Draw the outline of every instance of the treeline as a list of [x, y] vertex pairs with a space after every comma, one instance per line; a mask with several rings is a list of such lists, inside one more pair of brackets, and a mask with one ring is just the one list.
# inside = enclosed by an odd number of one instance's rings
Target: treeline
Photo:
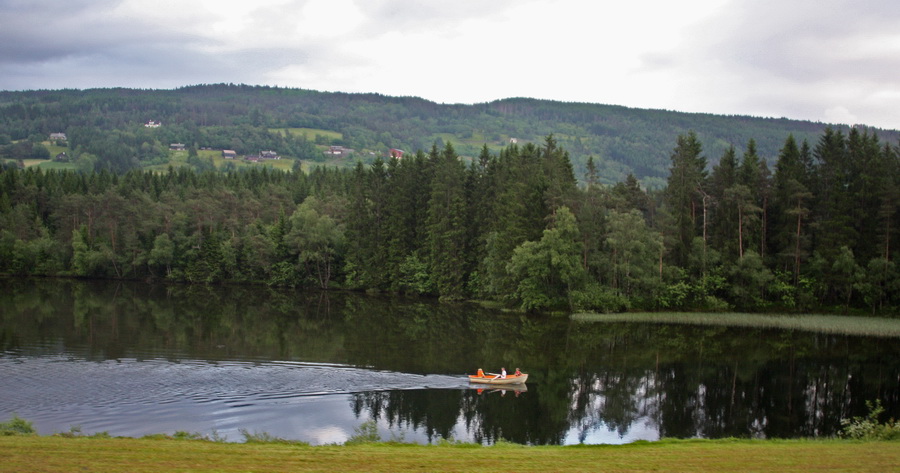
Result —
[[[579, 179], [587, 170], [587, 159], [592, 156], [599, 181], [608, 184], [624, 181], [628, 174], [634, 174], [646, 188], [663, 188], [668, 171], [667, 153], [678, 136], [694, 129], [715, 161], [730, 145], [755, 139], [760, 154], [771, 163], [789, 132], [799, 140], [815, 141], [826, 125], [802, 121], [636, 109], [615, 106], [515, 98], [474, 105], [438, 104], [417, 98], [362, 94], [332, 93], [286, 88], [220, 84], [192, 86], [173, 90], [95, 89], [88, 90], [0, 91], [0, 145], [23, 143], [6, 154], [0, 148], [0, 157], [19, 159], [32, 153], [28, 147], [46, 140], [50, 132], [65, 132], [71, 141], [70, 158], [83, 159], [81, 169], [123, 171], [159, 163], [169, 143], [183, 143], [189, 146], [234, 149], [243, 154], [274, 148], [282, 155], [302, 159], [323, 159], [312, 143], [299, 138], [289, 140], [271, 129], [312, 127], [341, 134], [314, 144], [343, 146], [387, 156], [390, 148], [409, 150], [427, 149], [435, 142], [442, 149], [445, 141], [452, 141], [458, 153], [469, 158], [477, 156], [484, 143], [496, 154], [513, 140], [540, 144], [545, 136], [553, 133], [561, 146], [567, 149]], [[900, 136], [895, 131], [880, 131], [881, 137], [894, 143]], [[150, 131], [142, 127], [150, 119], [164, 124]]]
[[697, 134], [680, 135], [671, 154], [671, 170], [665, 191], [644, 192], [633, 175], [613, 186], [600, 184], [595, 163], [590, 159], [579, 186], [568, 154], [551, 135], [540, 145], [510, 146], [493, 155], [487, 147], [467, 165], [450, 145], [345, 171], [318, 168], [308, 174], [256, 169], [223, 173], [175, 169], [162, 173], [133, 170], [124, 174], [5, 169], [0, 174], [0, 272], [18, 275], [60, 275], [100, 278], [159, 279], [197, 283], [239, 282], [314, 288], [340, 288], [438, 296], [444, 300], [491, 299], [527, 310], [784, 310], [791, 311], [860, 309], [892, 314], [900, 302], [900, 279], [891, 250], [897, 245], [900, 167], [897, 148], [858, 128], [846, 134], [829, 128], [813, 146], [790, 137], [782, 145], [774, 171], [758, 156], [753, 139], [740, 152], [730, 147], [710, 170]]

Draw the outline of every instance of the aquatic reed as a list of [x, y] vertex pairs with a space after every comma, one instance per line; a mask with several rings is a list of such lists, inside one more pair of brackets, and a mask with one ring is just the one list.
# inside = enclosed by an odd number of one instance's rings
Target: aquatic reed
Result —
[[571, 315], [572, 320], [580, 322], [621, 322], [700, 325], [780, 329], [858, 336], [866, 336], [892, 338], [900, 338], [900, 319], [810, 314], [760, 314], [738, 313], [691, 313], [679, 312], [639, 313], [615, 313], [611, 314], [579, 313]]

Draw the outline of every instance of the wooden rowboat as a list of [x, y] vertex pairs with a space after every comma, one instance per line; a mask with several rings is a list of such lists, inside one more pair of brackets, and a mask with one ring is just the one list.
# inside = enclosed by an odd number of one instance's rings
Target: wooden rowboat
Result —
[[499, 385], [511, 385], [524, 384], [528, 378], [528, 374], [524, 373], [520, 375], [509, 375], [505, 378], [495, 378], [495, 375], [490, 373], [487, 375], [482, 376], [476, 375], [469, 375], [469, 381], [472, 383]]

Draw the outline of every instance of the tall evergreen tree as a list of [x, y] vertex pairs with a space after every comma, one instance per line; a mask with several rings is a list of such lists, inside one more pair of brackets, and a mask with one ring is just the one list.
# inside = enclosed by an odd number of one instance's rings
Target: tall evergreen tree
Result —
[[[779, 154], [774, 177], [774, 188], [773, 217], [774, 226], [772, 244], [778, 262], [777, 266], [793, 273], [794, 284], [798, 281], [802, 261], [808, 256], [809, 248], [809, 218], [812, 194], [808, 187], [810, 170], [806, 162], [802, 151], [797, 145], [793, 135], [789, 135]], [[809, 146], [805, 146], [806, 154]]]
[[854, 213], [852, 196], [846, 191], [850, 187], [851, 169], [846, 142], [843, 133], [828, 127], [813, 150], [816, 161], [814, 199], [816, 203], [815, 220], [819, 229], [814, 244], [815, 250], [820, 252], [826, 259], [832, 260], [842, 253], [841, 247], [853, 248], [857, 236], [851, 220]]
[[544, 196], [547, 207], [552, 212], [562, 206], [571, 206], [577, 183], [569, 157], [568, 152], [558, 146], [557, 140], [551, 135], [546, 137], [544, 146], [541, 151], [542, 167], [542, 174], [546, 182], [546, 189]]
[[427, 230], [428, 252], [432, 278], [441, 298], [447, 300], [461, 299], [465, 296], [466, 268], [465, 253], [467, 232], [466, 223], [465, 167], [457, 155], [451, 144], [447, 143], [440, 155], [436, 156], [427, 217]]
[[674, 263], [678, 265], [684, 265], [687, 261], [693, 238], [701, 233], [704, 189], [706, 182], [706, 159], [702, 154], [702, 146], [696, 134], [692, 131], [685, 135], [680, 135], [677, 140], [677, 144], [671, 156], [672, 165], [665, 195], [667, 205], [672, 216], [674, 227], [675, 245], [670, 254]]
[[493, 204], [496, 200], [497, 190], [497, 159], [490, 152], [486, 144], [484, 145], [478, 158], [473, 161], [467, 172], [467, 193], [469, 197], [467, 205], [468, 212], [467, 223], [467, 256], [467, 272], [479, 275], [473, 283], [475, 287], [470, 288], [476, 293], [485, 294], [491, 292], [485, 286], [484, 275], [480, 273], [484, 259], [487, 255], [487, 230], [492, 226], [495, 219], [495, 209]]
[[743, 243], [740, 253], [743, 254], [743, 249], [754, 248], [761, 258], [765, 259], [766, 232], [767, 228], [766, 213], [768, 204], [769, 182], [769, 173], [765, 161], [761, 160], [757, 153], [755, 140], [749, 139], [738, 170], [738, 183], [746, 187], [748, 192], [747, 201], [741, 205], [740, 212], [744, 221], [739, 223], [743, 233], [740, 237]]
[[880, 195], [880, 204], [878, 210], [878, 223], [877, 238], [880, 258], [890, 261], [894, 261], [892, 250], [897, 247], [897, 241], [900, 236], [900, 194], [900, 153], [898, 149], [889, 145], [885, 145], [882, 150], [882, 156], [885, 163], [883, 174], [885, 178], [885, 186]]
[[372, 217], [369, 210], [368, 189], [368, 173], [363, 164], [358, 161], [350, 179], [348, 194], [348, 208], [346, 233], [348, 241], [345, 262], [345, 271], [347, 275], [346, 284], [353, 288], [364, 288], [369, 287], [369, 270], [368, 263], [371, 259], [371, 241], [368, 237], [372, 223]]
[[710, 207], [711, 216], [709, 220], [709, 240], [712, 247], [728, 255], [737, 254], [736, 216], [737, 212], [732, 207], [732, 202], [726, 199], [726, 192], [738, 183], [738, 163], [735, 149], [732, 145], [723, 155], [713, 168], [709, 184], [709, 194], [712, 200]]
[[538, 239], [546, 223], [545, 219], [548, 213], [545, 201], [546, 179], [543, 175], [539, 149], [530, 143], [520, 148], [514, 144], [502, 150], [496, 163], [495, 184], [495, 200], [491, 203], [493, 220], [485, 233], [485, 255], [479, 272], [484, 290], [495, 296], [504, 297], [515, 289], [507, 269], [507, 265], [514, 249], [524, 242]]
[[889, 184], [892, 178], [890, 174], [889, 157], [884, 154], [876, 134], [854, 128], [848, 133], [847, 148], [850, 171], [848, 191], [851, 200], [852, 222], [857, 238], [852, 247], [853, 253], [860, 262], [866, 262], [880, 255], [879, 247], [870, 243], [878, 240], [880, 216], [878, 210], [881, 206], [884, 194], [888, 191]]

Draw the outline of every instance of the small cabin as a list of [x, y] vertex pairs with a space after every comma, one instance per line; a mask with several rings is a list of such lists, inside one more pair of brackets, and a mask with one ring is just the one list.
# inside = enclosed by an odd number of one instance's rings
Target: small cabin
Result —
[[237, 155], [236, 151], [232, 150], [229, 150], [225, 149], [227, 150], [222, 150], [222, 157], [225, 159], [234, 159], [238, 156]]

